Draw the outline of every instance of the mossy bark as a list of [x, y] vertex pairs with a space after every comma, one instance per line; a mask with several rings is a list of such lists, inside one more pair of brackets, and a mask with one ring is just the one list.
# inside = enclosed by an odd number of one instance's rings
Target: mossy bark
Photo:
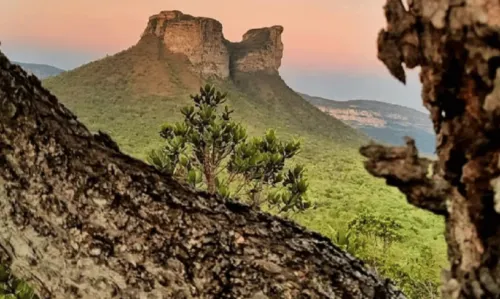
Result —
[[405, 298], [388, 282], [380, 279], [364, 268], [362, 263], [343, 252], [325, 238], [287, 221], [254, 210], [244, 205], [220, 199], [205, 193], [198, 193], [159, 173], [145, 163], [126, 156], [106, 134], [93, 135], [33, 77], [14, 65], [0, 52], [0, 221], [0, 262], [9, 264], [14, 274], [29, 281], [43, 298], [378, 298]]

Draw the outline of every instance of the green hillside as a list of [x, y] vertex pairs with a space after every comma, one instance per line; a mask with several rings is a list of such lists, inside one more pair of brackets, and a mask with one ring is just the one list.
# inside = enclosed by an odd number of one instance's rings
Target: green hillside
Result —
[[[373, 178], [363, 169], [362, 161], [357, 149], [362, 144], [368, 142], [366, 135], [323, 113], [290, 89], [279, 76], [260, 73], [246, 74], [233, 74], [232, 80], [211, 82], [229, 93], [229, 104], [235, 111], [234, 117], [247, 126], [250, 134], [259, 136], [268, 128], [276, 128], [280, 136], [286, 138], [297, 136], [303, 140], [303, 151], [296, 160], [307, 165], [310, 187], [309, 196], [316, 203], [317, 207], [302, 214], [290, 216], [310, 228], [335, 239], [336, 232], [346, 232], [349, 221], [360, 215], [370, 215], [380, 218], [384, 216], [390, 217], [402, 226], [399, 231], [400, 238], [387, 248], [368, 234], [358, 234], [358, 242], [365, 243], [363, 247], [351, 249], [353, 253], [366, 261], [377, 271], [396, 280], [414, 298], [430, 293], [424, 287], [432, 288], [439, 280], [440, 267], [446, 264], [444, 240], [442, 236], [443, 224], [441, 219], [408, 205], [403, 197], [397, 190], [387, 187], [383, 181]], [[148, 151], [161, 145], [158, 133], [161, 124], [180, 119], [179, 109], [190, 101], [189, 94], [196, 93], [203, 82], [190, 68], [190, 64], [185, 57], [167, 52], [157, 38], [145, 37], [136, 45], [115, 55], [101, 59], [55, 77], [48, 78], [42, 83], [51, 91], [86, 124], [93, 130], [102, 130], [109, 133], [124, 151], [139, 158], [144, 158]]]
[[[126, 152], [142, 157], [145, 150], [158, 145], [157, 131], [162, 122], [176, 120], [179, 108], [190, 101], [189, 94], [196, 93], [202, 82], [196, 74], [188, 69], [189, 62], [184, 56], [169, 53], [155, 37], [147, 36], [136, 45], [115, 55], [90, 63], [56, 77], [46, 79], [43, 84], [56, 94], [71, 109], [77, 112], [81, 119], [93, 129], [103, 129], [110, 132], [118, 141]], [[328, 138], [343, 145], [359, 145], [367, 139], [365, 135], [337, 120], [330, 118], [289, 89], [279, 76], [263, 74], [237, 74], [237, 85], [230, 81], [213, 81], [218, 87], [229, 92], [229, 105], [235, 109], [236, 117], [246, 124], [253, 133], [260, 133], [271, 126], [286, 135], [306, 136], [320, 140]]]

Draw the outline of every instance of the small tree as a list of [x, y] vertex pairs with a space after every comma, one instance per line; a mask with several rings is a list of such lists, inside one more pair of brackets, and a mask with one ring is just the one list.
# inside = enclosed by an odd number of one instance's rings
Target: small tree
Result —
[[[300, 149], [300, 141], [283, 142], [279, 140], [273, 130], [268, 130], [263, 138], [248, 138], [245, 128], [231, 119], [233, 111], [226, 105], [221, 112], [217, 111], [226, 101], [227, 93], [223, 94], [207, 84], [198, 95], [191, 96], [194, 105], [181, 108], [184, 121], [164, 125], [160, 133], [167, 143], [163, 148], [151, 152], [148, 157], [149, 163], [158, 169], [179, 179], [185, 180], [194, 187], [205, 187], [210, 194], [218, 193], [224, 197], [235, 196], [243, 196], [252, 206], [260, 206], [266, 202], [271, 207], [277, 208], [280, 213], [292, 210], [302, 210], [311, 206], [305, 196], [308, 186], [304, 173], [304, 168], [299, 165], [288, 171], [285, 167], [286, 162], [296, 155]], [[268, 197], [263, 197], [264, 191], [268, 191]]]
[[395, 242], [403, 240], [403, 236], [401, 233], [402, 225], [395, 219], [389, 216], [380, 216], [370, 213], [364, 210], [362, 213], [348, 223], [348, 228], [358, 234], [362, 234], [382, 240], [384, 252], [386, 252], [391, 244]]

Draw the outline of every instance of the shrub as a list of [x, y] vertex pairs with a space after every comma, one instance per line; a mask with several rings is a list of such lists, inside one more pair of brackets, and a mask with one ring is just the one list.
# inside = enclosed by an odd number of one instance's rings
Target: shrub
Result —
[[278, 139], [274, 130], [268, 130], [262, 138], [249, 138], [245, 128], [232, 120], [232, 111], [227, 105], [220, 109], [226, 101], [227, 94], [222, 94], [211, 85], [200, 88], [200, 93], [191, 97], [195, 104], [181, 109], [184, 121], [163, 125], [160, 135], [165, 141], [165, 147], [149, 152], [148, 162], [163, 172], [185, 181], [194, 187], [204, 188], [211, 194], [218, 194], [224, 197], [241, 197], [255, 208], [265, 204], [279, 212], [300, 211], [308, 208], [310, 204], [306, 196], [308, 185], [305, 175], [304, 166], [298, 165], [288, 170], [284, 164], [300, 152], [300, 141], [285, 142]]

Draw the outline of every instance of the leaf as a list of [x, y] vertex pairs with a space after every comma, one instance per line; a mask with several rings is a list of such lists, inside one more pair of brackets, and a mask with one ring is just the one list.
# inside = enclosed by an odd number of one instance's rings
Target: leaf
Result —
[[306, 181], [302, 179], [303, 180], [300, 180], [297, 184], [297, 186], [298, 192], [302, 194], [306, 192], [308, 187], [308, 185]]
[[185, 167], [187, 167], [189, 163], [189, 158], [187, 156], [183, 155], [181, 155], [179, 159], [179, 164]]
[[7, 282], [9, 280], [10, 276], [10, 274], [8, 270], [4, 265], [0, 265], [0, 283]]
[[195, 187], [196, 187], [197, 184], [200, 183], [198, 179], [198, 172], [194, 169], [192, 169], [188, 171], [188, 179], [187, 179], [189, 184]]
[[274, 182], [277, 183], [279, 183], [283, 181], [284, 179], [284, 177], [282, 173], [279, 173], [275, 178]]
[[222, 197], [224, 198], [228, 198], [230, 197], [230, 193], [229, 189], [227, 185], [221, 184], [220, 181], [218, 185], [216, 185], [218, 194]]
[[34, 297], [34, 292], [32, 288], [25, 282], [23, 281], [19, 281], [16, 287], [15, 293], [19, 298], [26, 299], [30, 299]]

